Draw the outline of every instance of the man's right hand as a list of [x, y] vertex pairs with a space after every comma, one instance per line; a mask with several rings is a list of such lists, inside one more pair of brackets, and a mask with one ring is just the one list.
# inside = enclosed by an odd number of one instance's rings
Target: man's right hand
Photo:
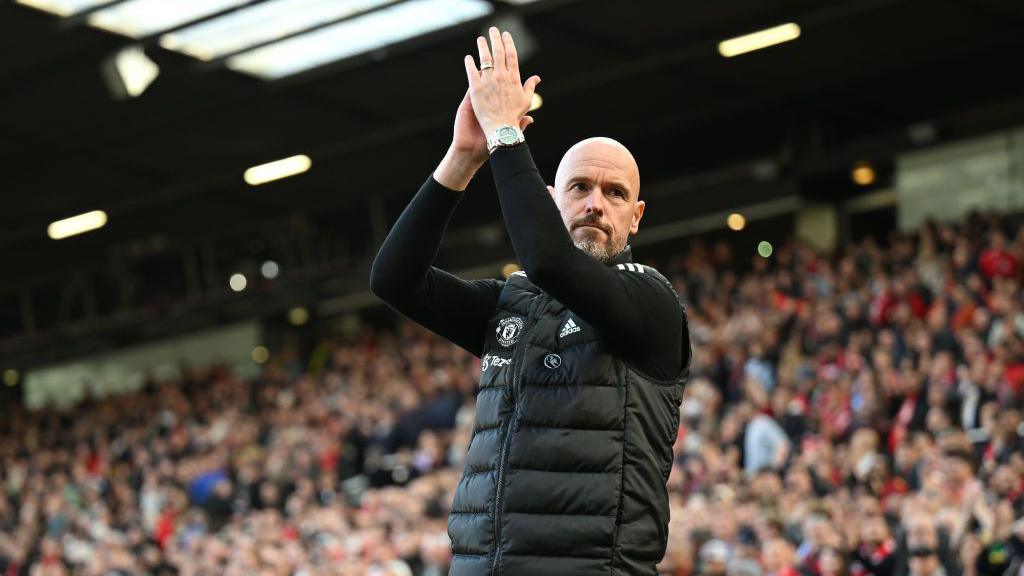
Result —
[[[479, 169], [488, 159], [487, 140], [473, 110], [468, 90], [456, 112], [453, 140], [447, 153], [434, 173], [434, 178], [441, 184], [450, 189], [460, 191], [465, 189], [472, 178]], [[534, 120], [530, 115], [524, 115], [519, 122], [520, 129], [525, 130]]]

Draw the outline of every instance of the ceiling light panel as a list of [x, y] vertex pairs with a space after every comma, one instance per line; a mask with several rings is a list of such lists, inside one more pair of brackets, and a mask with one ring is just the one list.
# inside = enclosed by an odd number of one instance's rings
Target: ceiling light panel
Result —
[[181, 52], [203, 60], [209, 60], [237, 52], [383, 6], [392, 3], [397, 0], [274, 0], [243, 9], [163, 35], [160, 39], [160, 45], [164, 48]]
[[797, 39], [801, 33], [800, 27], [794, 23], [788, 23], [724, 41], [719, 44], [719, 51], [722, 56], [729, 58]]
[[65, 17], [80, 13], [85, 10], [93, 8], [110, 2], [112, 0], [16, 0], [16, 4], [20, 4]]
[[55, 240], [59, 240], [103, 227], [107, 222], [107, 214], [103, 211], [95, 210], [89, 212], [54, 222], [49, 225], [47, 229], [49, 237]]
[[249, 0], [130, 0], [100, 10], [90, 15], [87, 20], [90, 25], [116, 33], [135, 38], [139, 38], [180, 26], [225, 10], [246, 4]]
[[483, 17], [491, 13], [493, 9], [491, 3], [481, 0], [411, 0], [230, 57], [226, 62], [229, 68], [270, 80], [281, 78], [319, 66], [397, 43], [407, 39]]

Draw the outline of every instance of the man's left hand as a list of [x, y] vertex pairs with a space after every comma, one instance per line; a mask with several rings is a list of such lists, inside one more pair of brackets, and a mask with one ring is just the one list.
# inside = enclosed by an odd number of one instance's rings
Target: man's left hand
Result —
[[521, 118], [528, 112], [536, 86], [540, 81], [540, 76], [533, 75], [525, 83], [521, 82], [517, 52], [511, 36], [508, 32], [500, 33], [497, 27], [491, 27], [489, 31], [490, 47], [483, 36], [477, 38], [480, 63], [482, 70], [478, 69], [471, 55], [467, 55], [464, 60], [470, 88], [470, 95], [473, 109], [485, 135], [489, 136], [498, 128], [506, 125], [519, 126]]

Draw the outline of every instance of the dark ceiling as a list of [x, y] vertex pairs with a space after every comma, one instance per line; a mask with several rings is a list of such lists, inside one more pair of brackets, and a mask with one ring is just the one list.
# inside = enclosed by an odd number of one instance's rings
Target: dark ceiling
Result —
[[[443, 154], [449, 140], [451, 119], [466, 86], [461, 56], [474, 50], [473, 35], [500, 16], [519, 16], [536, 41], [536, 53], [524, 62], [524, 74], [541, 74], [544, 102], [527, 136], [543, 174], [550, 176], [563, 150], [584, 136], [613, 135], [635, 150], [646, 186], [767, 158], [778, 163], [779, 179], [810, 195], [834, 195], [829, 178], [844, 174], [852, 161], [866, 156], [883, 163], [893, 152], [910, 147], [906, 127], [929, 120], [945, 140], [1024, 122], [1024, 5], [1018, 0], [760, 0], [648, 2], [543, 0], [522, 8], [499, 4], [495, 17], [281, 82], [267, 83], [162, 50], [149, 41], [146, 52], [162, 67], [158, 80], [138, 99], [119, 103], [109, 98], [97, 69], [100, 61], [129, 41], [8, 2], [0, 5], [0, 141], [4, 170], [0, 219], [0, 351], [28, 362], [62, 340], [50, 337], [63, 326], [79, 325], [78, 334], [109, 333], [124, 322], [99, 329], [96, 321], [140, 307], [170, 315], [201, 299], [217, 311], [187, 325], [222, 319], [234, 295], [225, 294], [227, 272], [266, 255], [308, 266], [293, 285], [310, 299], [324, 296], [316, 282], [347, 267], [352, 284], [334, 286], [337, 294], [361, 285], [376, 241]], [[802, 25], [802, 36], [794, 42], [729, 60], [717, 55], [719, 40], [789, 20]], [[695, 193], [664, 201], [659, 217], [665, 222], [748, 200], [755, 189], [732, 183], [724, 193]], [[298, 153], [310, 155], [314, 166], [305, 175], [254, 188], [242, 183], [246, 167]], [[453, 231], [498, 222], [501, 216], [487, 177], [473, 186], [453, 224]], [[94, 209], [106, 210], [111, 222], [99, 231], [56, 243], [45, 236], [50, 221]], [[448, 258], [467, 266], [486, 251], [449, 250]], [[512, 254], [500, 241], [489, 254]], [[268, 309], [252, 306], [238, 315]]]

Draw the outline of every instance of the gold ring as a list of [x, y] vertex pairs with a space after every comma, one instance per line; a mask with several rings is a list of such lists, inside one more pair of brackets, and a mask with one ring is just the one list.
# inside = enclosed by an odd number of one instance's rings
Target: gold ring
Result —
[[485, 70], [493, 68], [494, 66], [492, 62], [485, 62], [481, 64], [480, 70], [481, 72]]

